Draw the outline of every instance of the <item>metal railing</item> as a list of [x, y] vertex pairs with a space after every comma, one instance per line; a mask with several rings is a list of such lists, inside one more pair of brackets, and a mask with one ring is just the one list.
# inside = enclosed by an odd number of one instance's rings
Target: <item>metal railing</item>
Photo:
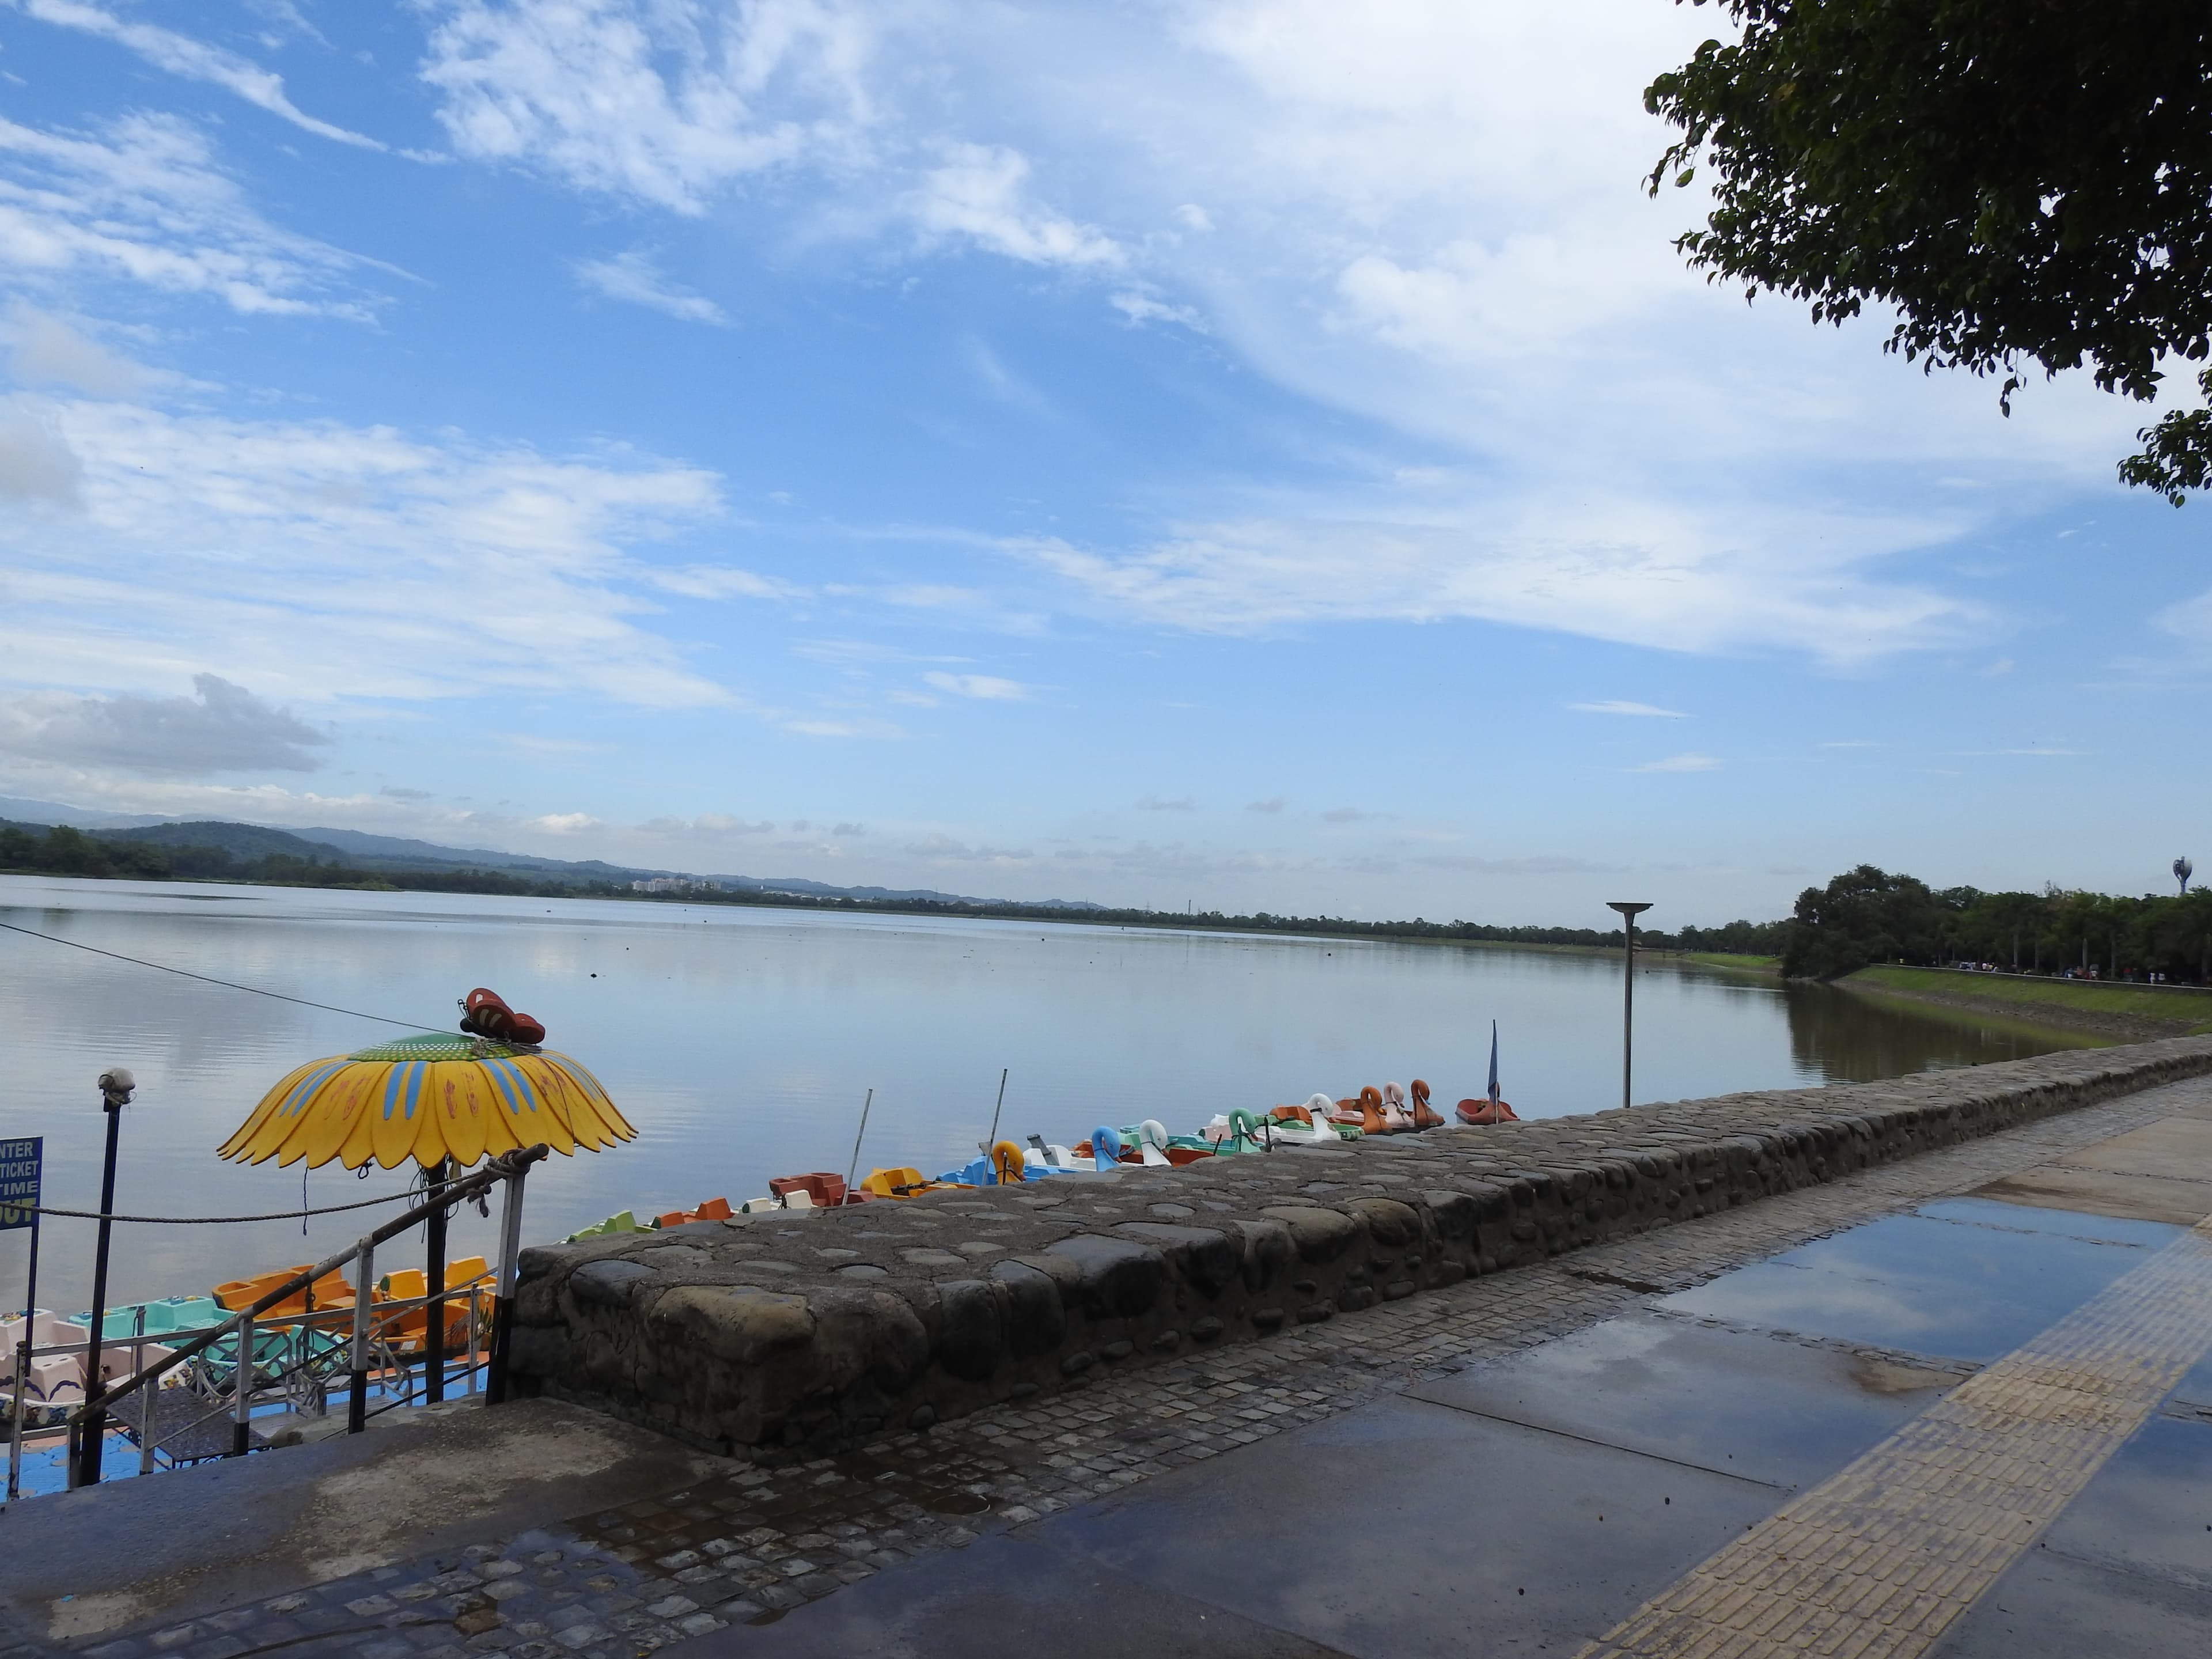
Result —
[[[342, 1355], [348, 1394], [347, 1432], [362, 1432], [370, 1415], [367, 1401], [372, 1379], [399, 1377], [406, 1392], [379, 1410], [412, 1399], [416, 1356], [404, 1333], [412, 1310], [423, 1310], [420, 1359], [426, 1397], [442, 1398], [448, 1307], [467, 1303], [465, 1386], [471, 1395], [483, 1369], [486, 1404], [505, 1401], [523, 1192], [527, 1170], [550, 1151], [541, 1143], [493, 1158], [481, 1170], [435, 1187], [428, 1198], [325, 1261], [291, 1276], [217, 1324], [190, 1331], [138, 1333], [114, 1339], [91, 1329], [82, 1343], [34, 1345], [27, 1339], [16, 1344], [7, 1497], [17, 1498], [31, 1359], [42, 1355], [95, 1352], [102, 1347], [131, 1348], [137, 1367], [131, 1376], [93, 1393], [97, 1379], [86, 1377], [87, 1397], [64, 1419], [71, 1450], [88, 1435], [105, 1435], [111, 1408], [143, 1390], [151, 1390], [140, 1403], [140, 1472], [150, 1472], [157, 1439], [177, 1437], [180, 1425], [156, 1430], [155, 1409], [161, 1379], [184, 1366], [204, 1397], [223, 1396], [220, 1404], [184, 1426], [197, 1427], [227, 1413], [234, 1425], [227, 1456], [245, 1455], [252, 1448], [251, 1417], [255, 1400], [291, 1399], [319, 1415]], [[374, 1267], [375, 1246], [503, 1184], [500, 1255], [488, 1316], [482, 1307], [483, 1281], [450, 1288], [431, 1285], [421, 1298], [377, 1299]], [[314, 1310], [313, 1286], [349, 1265], [354, 1267], [351, 1307]], [[258, 1339], [274, 1330], [298, 1334], [293, 1358], [265, 1369]], [[228, 1388], [222, 1384], [219, 1346], [234, 1336]], [[319, 1349], [316, 1336], [328, 1337], [341, 1321], [350, 1323], [349, 1337]], [[148, 1364], [143, 1351], [155, 1345], [170, 1351]], [[296, 1312], [271, 1312], [296, 1296], [303, 1304]], [[73, 1485], [78, 1459], [69, 1459]]]

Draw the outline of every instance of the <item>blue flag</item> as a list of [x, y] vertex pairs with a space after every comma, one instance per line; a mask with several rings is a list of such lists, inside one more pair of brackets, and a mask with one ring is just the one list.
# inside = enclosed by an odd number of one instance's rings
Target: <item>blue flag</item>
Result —
[[1492, 1042], [1490, 1058], [1487, 1095], [1492, 1103], [1498, 1103], [1501, 1098], [1498, 1075], [1498, 1053], [1497, 1021], [1492, 1021]]

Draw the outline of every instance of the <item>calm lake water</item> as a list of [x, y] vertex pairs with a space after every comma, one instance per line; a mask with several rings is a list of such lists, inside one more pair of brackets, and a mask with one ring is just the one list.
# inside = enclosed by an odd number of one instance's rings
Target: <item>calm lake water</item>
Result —
[[[1182, 1133], [1218, 1112], [1424, 1076], [1441, 1106], [1483, 1090], [1492, 1018], [1501, 1030], [1503, 1091], [1525, 1117], [1586, 1112], [1618, 1103], [1621, 967], [1617, 958], [1537, 951], [618, 902], [0, 878], [0, 921], [101, 949], [436, 1029], [452, 1029], [461, 994], [486, 983], [548, 1026], [548, 1043], [590, 1066], [641, 1133], [613, 1152], [554, 1160], [531, 1178], [525, 1237], [549, 1240], [626, 1206], [645, 1214], [722, 1194], [740, 1201], [780, 1173], [847, 1168], [864, 1091], [877, 1091], [860, 1165], [909, 1164], [931, 1173], [965, 1161], [988, 1128], [1001, 1067], [1010, 1070], [1001, 1133], [1066, 1142], [1151, 1115]], [[301, 1171], [222, 1164], [213, 1150], [291, 1066], [393, 1036], [398, 1027], [213, 987], [21, 934], [0, 931], [0, 1136], [45, 1135], [49, 1204], [96, 1208], [102, 1123], [94, 1079], [111, 1064], [131, 1067], [140, 1087], [125, 1120], [118, 1211], [167, 1216], [264, 1212], [301, 1203]], [[1823, 987], [1777, 985], [1663, 959], [1644, 960], [1636, 994], [1638, 1102], [1875, 1078], [2043, 1053], [2066, 1039], [1878, 1005]], [[361, 1212], [234, 1227], [121, 1227], [111, 1302], [203, 1290], [214, 1282], [328, 1254], [368, 1229]], [[42, 1251], [40, 1303], [67, 1310], [88, 1304], [93, 1223], [53, 1219]], [[356, 1176], [330, 1166], [305, 1178], [307, 1202], [330, 1205], [402, 1187], [399, 1171]], [[27, 1233], [0, 1234], [0, 1304], [20, 1297]], [[491, 1252], [491, 1226], [467, 1212], [457, 1222], [456, 1253]]]

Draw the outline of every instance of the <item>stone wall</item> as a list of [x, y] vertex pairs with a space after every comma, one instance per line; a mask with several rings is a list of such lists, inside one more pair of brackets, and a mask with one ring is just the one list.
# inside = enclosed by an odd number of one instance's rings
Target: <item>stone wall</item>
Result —
[[2177, 1079], [2212, 1072], [2212, 1037], [2059, 1054], [1872, 1084], [1752, 1093], [1484, 1128], [1461, 1127], [1210, 1160], [1190, 1167], [949, 1191], [822, 1212], [772, 1212], [523, 1253], [511, 1360], [517, 1387], [596, 1406], [709, 1449], [766, 1461], [808, 1455], [1043, 1391], [1079, 1388], [1099, 1373], [1206, 1345], [1244, 1341], [1789, 1190]]

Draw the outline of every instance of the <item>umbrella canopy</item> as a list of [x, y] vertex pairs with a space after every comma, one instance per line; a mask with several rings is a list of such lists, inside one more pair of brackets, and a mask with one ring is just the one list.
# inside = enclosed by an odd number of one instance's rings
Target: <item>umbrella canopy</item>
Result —
[[218, 1152], [222, 1158], [258, 1164], [275, 1158], [286, 1167], [304, 1158], [311, 1168], [337, 1160], [349, 1169], [374, 1162], [388, 1170], [410, 1162], [430, 1167], [448, 1156], [465, 1168], [483, 1157], [541, 1142], [560, 1153], [609, 1148], [635, 1135], [597, 1079], [580, 1064], [561, 1054], [473, 1036], [431, 1034], [301, 1065], [276, 1085]]

